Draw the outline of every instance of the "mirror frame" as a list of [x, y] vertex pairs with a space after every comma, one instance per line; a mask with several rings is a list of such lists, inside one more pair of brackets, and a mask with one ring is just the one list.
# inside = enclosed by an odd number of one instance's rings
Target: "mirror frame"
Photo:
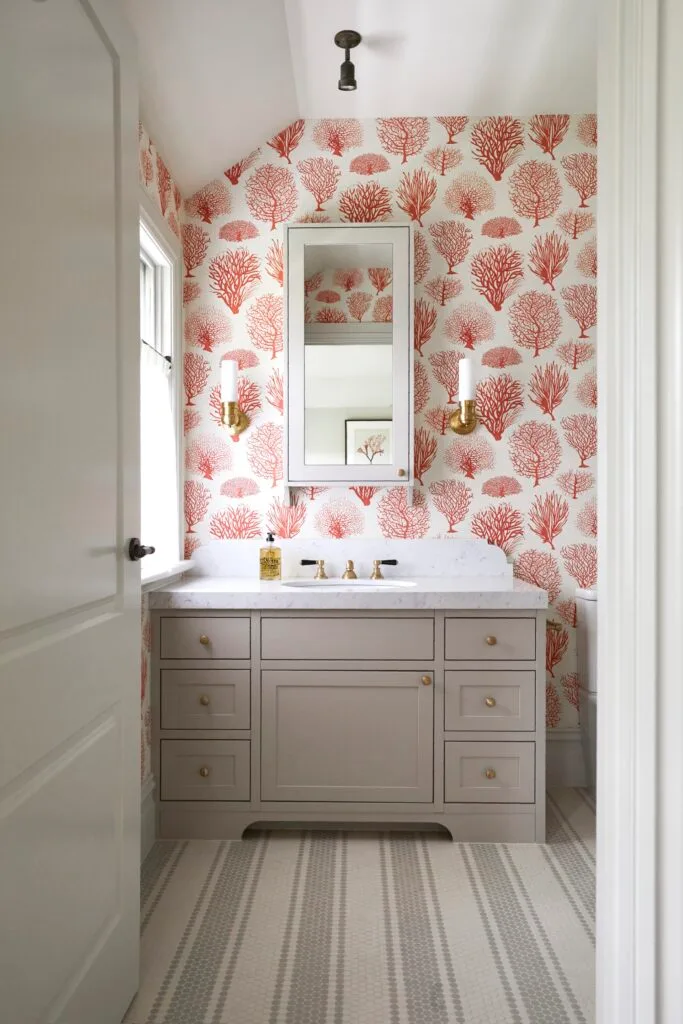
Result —
[[[376, 224], [303, 224], [284, 225], [284, 282], [285, 320], [284, 479], [286, 487], [327, 486], [350, 486], [358, 484], [373, 484], [377, 486], [413, 484], [414, 405], [413, 388], [413, 226], [406, 223]], [[392, 393], [393, 446], [391, 463], [376, 466], [340, 465], [333, 466], [305, 465], [304, 369], [305, 339], [304, 249], [306, 244], [358, 244], [364, 241], [369, 244], [391, 244], [393, 248]]]

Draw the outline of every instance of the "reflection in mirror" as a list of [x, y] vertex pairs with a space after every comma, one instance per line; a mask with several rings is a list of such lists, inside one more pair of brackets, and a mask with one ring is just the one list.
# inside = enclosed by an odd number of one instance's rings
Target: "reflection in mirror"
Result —
[[304, 413], [305, 461], [307, 465], [389, 465], [393, 460], [392, 304], [393, 248], [391, 244], [357, 244], [304, 245], [304, 264], [306, 319], [304, 338]]

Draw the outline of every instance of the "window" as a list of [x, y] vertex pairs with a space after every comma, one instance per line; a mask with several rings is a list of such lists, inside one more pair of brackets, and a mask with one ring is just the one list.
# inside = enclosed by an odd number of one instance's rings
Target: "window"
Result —
[[145, 558], [141, 566], [143, 582], [176, 566], [180, 558], [178, 451], [179, 447], [176, 348], [174, 303], [178, 301], [175, 286], [175, 255], [166, 245], [147, 217], [143, 215], [140, 225], [140, 254], [141, 464], [141, 537], [143, 544], [155, 546], [155, 554]]

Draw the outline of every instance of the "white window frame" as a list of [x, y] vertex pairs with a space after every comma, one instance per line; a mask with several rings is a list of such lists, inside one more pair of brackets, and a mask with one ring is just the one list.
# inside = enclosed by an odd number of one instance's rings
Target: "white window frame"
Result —
[[[183, 357], [182, 334], [182, 291], [183, 269], [181, 244], [146, 193], [140, 188], [139, 201], [139, 218], [141, 230], [140, 251], [143, 251], [142, 236], [143, 227], [148, 239], [146, 246], [151, 262], [166, 263], [155, 268], [155, 287], [164, 296], [155, 309], [157, 335], [163, 339], [163, 354], [171, 356], [171, 379], [173, 418], [175, 430], [177, 483], [177, 559], [162, 568], [158, 566], [153, 573], [145, 574], [145, 560], [141, 564], [142, 590], [152, 589], [187, 571], [191, 563], [183, 559], [183, 476], [184, 472], [182, 414], [182, 369]], [[153, 539], [141, 538], [143, 543], [153, 543]]]

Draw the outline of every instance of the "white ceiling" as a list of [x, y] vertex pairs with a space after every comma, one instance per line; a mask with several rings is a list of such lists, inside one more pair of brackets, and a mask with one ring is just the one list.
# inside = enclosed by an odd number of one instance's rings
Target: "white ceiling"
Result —
[[[122, 0], [139, 40], [141, 105], [146, 126], [159, 145], [184, 193], [196, 189], [296, 117], [429, 115], [592, 111], [596, 106], [597, 49], [596, 0]], [[353, 53], [359, 90], [343, 94], [336, 87], [342, 53], [332, 41], [340, 28], [358, 29], [364, 40]]]

